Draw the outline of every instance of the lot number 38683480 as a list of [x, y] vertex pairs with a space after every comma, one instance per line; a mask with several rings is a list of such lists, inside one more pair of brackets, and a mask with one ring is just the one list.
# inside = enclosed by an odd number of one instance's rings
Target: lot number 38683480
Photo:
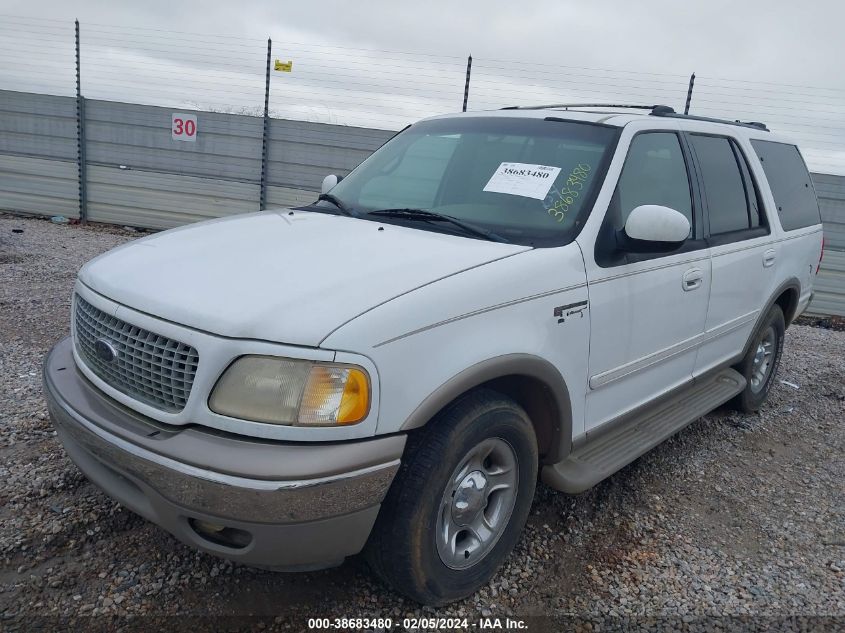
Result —
[[172, 119], [171, 132], [172, 140], [179, 141], [196, 141], [197, 129], [197, 119], [196, 115], [192, 114], [172, 113]]

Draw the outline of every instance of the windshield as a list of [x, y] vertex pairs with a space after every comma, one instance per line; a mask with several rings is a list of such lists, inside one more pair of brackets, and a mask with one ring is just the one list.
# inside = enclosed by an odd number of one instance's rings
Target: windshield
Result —
[[[501, 117], [458, 117], [420, 122], [410, 127], [385, 144], [331, 190], [332, 197], [360, 217], [445, 232], [454, 232], [482, 239], [484, 231], [513, 243], [536, 246], [562, 245], [573, 240], [589, 212], [618, 138], [619, 129], [595, 124], [560, 120]], [[434, 221], [430, 216], [409, 214], [407, 210], [424, 210], [459, 220], [467, 227], [481, 229], [472, 235], [453, 222]], [[319, 207], [332, 206], [330, 201], [321, 201]]]

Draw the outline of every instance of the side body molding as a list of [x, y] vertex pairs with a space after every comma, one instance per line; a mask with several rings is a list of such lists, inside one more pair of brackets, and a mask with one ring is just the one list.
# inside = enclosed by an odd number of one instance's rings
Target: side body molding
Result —
[[801, 286], [797, 278], [791, 277], [780, 284], [770, 296], [755, 323], [750, 336], [743, 349], [734, 357], [690, 382], [627, 413], [579, 437], [575, 447], [562, 456], [557, 463], [548, 463], [542, 469], [542, 480], [553, 488], [571, 494], [577, 494], [588, 489], [661, 442], [700, 416], [704, 415], [740, 392], [745, 386], [745, 379], [729, 367], [745, 356], [768, 312], [784, 293], [789, 292], [787, 304], [783, 304], [787, 326], [793, 319], [800, 300]]
[[[534, 407], [524, 407], [530, 410], [537, 407], [547, 415], [550, 437], [549, 449], [544, 461], [557, 461], [570, 453], [572, 442], [572, 411], [569, 390], [560, 372], [548, 361], [533, 355], [514, 353], [491, 358], [468, 367], [444, 383], [433, 392], [415, 409], [400, 429], [406, 431], [423, 426], [445, 406], [470, 389], [495, 380], [493, 388], [507, 384], [510, 378], [516, 382], [526, 379], [543, 386], [543, 401], [534, 403]], [[535, 414], [532, 419], [536, 426], [539, 421]]]

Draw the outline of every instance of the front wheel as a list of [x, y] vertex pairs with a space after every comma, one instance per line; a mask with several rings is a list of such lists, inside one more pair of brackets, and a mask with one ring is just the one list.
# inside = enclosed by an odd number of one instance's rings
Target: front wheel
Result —
[[402, 465], [386, 498], [367, 548], [369, 562], [381, 578], [401, 593], [423, 604], [440, 605], [462, 598], [474, 592], [488, 581], [516, 544], [529, 512], [536, 482], [538, 457], [534, 430], [524, 410], [511, 400], [492, 390], [479, 390], [458, 400], [425, 426], [410, 435]]
[[785, 321], [781, 307], [775, 304], [767, 314], [757, 331], [750, 347], [743, 359], [735, 368], [746, 378], [747, 384], [745, 388], [732, 402], [735, 408], [748, 413], [755, 412], [760, 409], [768, 394], [779, 366], [782, 353], [785, 330]]

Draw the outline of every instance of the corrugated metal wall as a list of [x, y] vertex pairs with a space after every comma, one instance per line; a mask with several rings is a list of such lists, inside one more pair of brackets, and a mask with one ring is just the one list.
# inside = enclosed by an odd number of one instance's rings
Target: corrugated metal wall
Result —
[[821, 174], [813, 174], [813, 180], [819, 200], [822, 218], [824, 224], [825, 248], [822, 265], [816, 280], [814, 299], [807, 311], [811, 314], [845, 316], [845, 177], [841, 176]]
[[263, 120], [253, 117], [214, 113], [197, 113], [199, 131], [194, 142], [173, 141], [170, 132], [173, 109], [102, 101], [86, 101], [86, 147], [88, 166], [88, 216], [90, 220], [154, 228], [166, 228], [218, 216], [258, 210]]
[[813, 180], [819, 201], [823, 223], [825, 228], [826, 247], [833, 250], [845, 251], [845, 177], [836, 175], [812, 174]]
[[[184, 110], [86, 99], [86, 132], [88, 211], [90, 220], [159, 229], [223, 215], [256, 211], [259, 207], [263, 121], [258, 117], [197, 111], [198, 129], [196, 142], [173, 141], [170, 132], [172, 112]], [[76, 103], [72, 98], [0, 90], [0, 208], [25, 213], [78, 217], [78, 203]], [[390, 131], [294, 121], [270, 119], [267, 172], [267, 206], [293, 206], [313, 200], [325, 174], [345, 175], [392, 135]], [[845, 176], [813, 174], [825, 224], [826, 251], [810, 313], [845, 316]]]
[[88, 218], [94, 221], [151, 228], [169, 228], [191, 222], [232, 214], [253, 212], [258, 210], [259, 184], [165, 173], [132, 168], [124, 170], [114, 166], [88, 165]]
[[0, 154], [0, 208], [25, 213], [50, 216], [59, 214], [69, 218], [78, 218], [78, 178], [76, 162], [16, 155]]
[[823, 262], [815, 283], [815, 295], [807, 311], [808, 314], [826, 316], [832, 315], [845, 317], [845, 251], [826, 249]]
[[[86, 105], [86, 149], [88, 164], [109, 166], [126, 165], [136, 169], [243, 182], [256, 182], [260, 181], [263, 119], [255, 117], [174, 109], [114, 102], [87, 100]], [[174, 111], [197, 114], [199, 131], [194, 142], [173, 141], [171, 137], [171, 116]]]
[[329, 174], [345, 175], [395, 133], [390, 131], [275, 119], [271, 119], [269, 133], [270, 142], [268, 150], [268, 183], [275, 186], [305, 189], [309, 191], [319, 191], [323, 178]]
[[[89, 220], [160, 229], [227, 214], [251, 212], [259, 209], [263, 121], [260, 117], [173, 109], [105, 101], [85, 100], [88, 215]], [[0, 90], [0, 209], [45, 215], [78, 216], [78, 204], [76, 103], [70, 98]], [[313, 200], [325, 174], [345, 175], [394, 133], [390, 131], [271, 119], [268, 137], [267, 204], [271, 206], [297, 205]], [[175, 112], [196, 114], [198, 131], [195, 143], [171, 140], [171, 115]]]
[[74, 98], [4, 91], [0, 91], [0, 208], [41, 215], [62, 215], [72, 218], [78, 217], [78, 198], [76, 105]]

